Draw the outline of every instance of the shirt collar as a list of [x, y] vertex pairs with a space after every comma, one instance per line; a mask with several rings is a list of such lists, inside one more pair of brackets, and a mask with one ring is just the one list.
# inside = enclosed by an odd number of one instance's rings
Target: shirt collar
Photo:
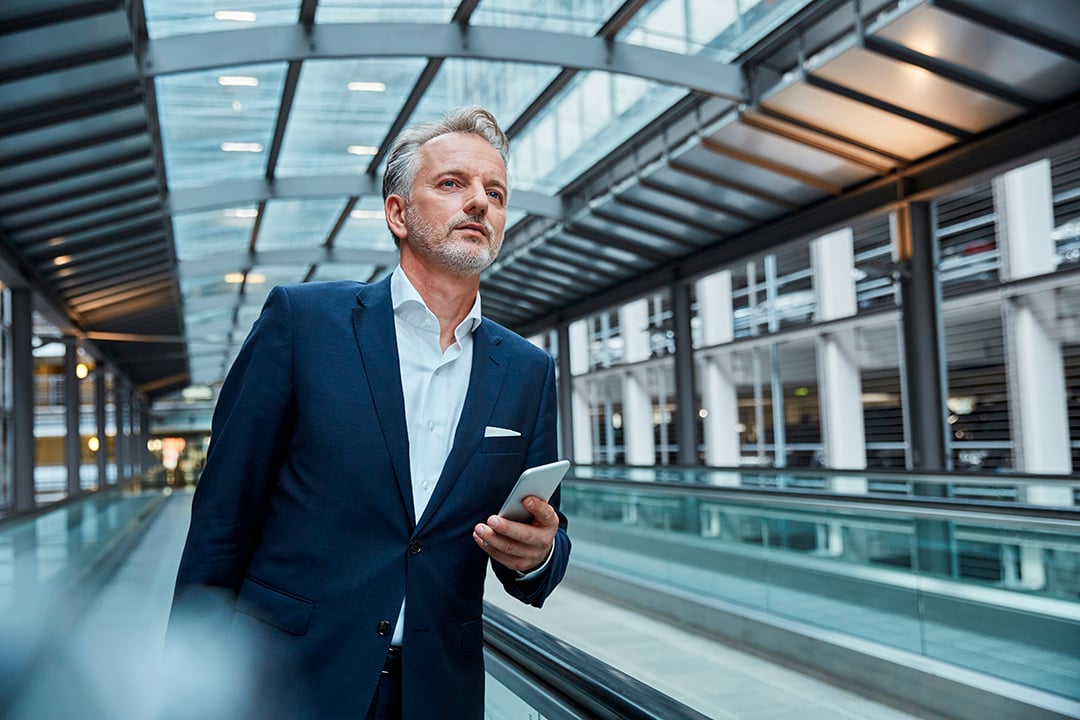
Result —
[[[390, 281], [390, 289], [393, 310], [396, 318], [416, 326], [433, 328], [438, 333], [438, 320], [428, 307], [400, 265], [393, 271]], [[455, 337], [459, 340], [465, 335], [471, 334], [481, 322], [481, 300], [478, 292], [471, 308], [465, 317], [455, 330]], [[432, 320], [432, 324], [425, 324], [424, 320]]]

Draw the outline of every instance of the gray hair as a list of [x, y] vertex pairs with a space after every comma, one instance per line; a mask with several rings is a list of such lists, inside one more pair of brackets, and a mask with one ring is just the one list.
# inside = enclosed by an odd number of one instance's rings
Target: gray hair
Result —
[[382, 193], [384, 201], [391, 195], [398, 195], [409, 201], [419, 163], [419, 150], [425, 143], [442, 135], [453, 133], [465, 133], [477, 135], [485, 140], [498, 151], [505, 165], [508, 165], [509, 141], [492, 114], [479, 106], [467, 106], [450, 111], [441, 120], [424, 123], [404, 130], [394, 142], [389, 152], [382, 183]]

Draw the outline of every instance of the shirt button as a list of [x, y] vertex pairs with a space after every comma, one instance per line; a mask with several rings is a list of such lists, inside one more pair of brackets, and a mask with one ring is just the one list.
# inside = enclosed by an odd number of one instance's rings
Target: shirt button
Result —
[[424, 481], [422, 484], [422, 488], [425, 490], [429, 489], [430, 485], [429, 481]]
[[427, 430], [430, 431], [434, 431], [435, 427], [435, 423], [433, 421], [429, 421], [427, 425]]
[[386, 637], [389, 636], [392, 630], [392, 626], [389, 621], [383, 620], [378, 623], [376, 627], [377, 634], [382, 637]]
[[440, 369], [436, 369], [434, 372], [435, 377], [440, 375]]
[[422, 546], [419, 540], [414, 540], [409, 543], [409, 553], [414, 556], [419, 554], [422, 550]]

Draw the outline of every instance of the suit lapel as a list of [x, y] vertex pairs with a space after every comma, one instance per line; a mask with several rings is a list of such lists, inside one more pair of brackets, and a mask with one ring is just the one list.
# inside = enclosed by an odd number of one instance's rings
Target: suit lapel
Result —
[[455, 435], [453, 444], [435, 489], [422, 517], [417, 524], [418, 529], [427, 522], [450, 492], [469, 460], [478, 449], [488, 420], [491, 416], [505, 377], [508, 363], [505, 352], [501, 346], [502, 338], [491, 322], [482, 321], [474, 332], [474, 346], [470, 379], [465, 402]]
[[415, 517], [409, 461], [408, 437], [389, 279], [364, 286], [357, 295], [358, 306], [353, 309], [353, 322], [356, 338], [378, 421], [390, 456], [399, 490], [411, 525]]

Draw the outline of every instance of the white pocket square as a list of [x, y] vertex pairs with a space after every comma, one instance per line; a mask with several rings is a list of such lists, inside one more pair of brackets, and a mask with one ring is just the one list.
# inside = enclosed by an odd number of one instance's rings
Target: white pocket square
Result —
[[514, 430], [492, 426], [486, 426], [484, 434], [484, 437], [512, 437], [521, 436], [520, 432]]

